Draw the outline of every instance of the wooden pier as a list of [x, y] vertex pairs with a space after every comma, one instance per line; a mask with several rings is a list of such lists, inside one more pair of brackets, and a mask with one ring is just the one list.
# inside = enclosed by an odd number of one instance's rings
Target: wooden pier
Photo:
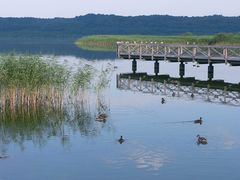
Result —
[[201, 64], [207, 64], [222, 63], [229, 64], [233, 66], [240, 66], [240, 46], [221, 46], [199, 45], [175, 44], [150, 43], [137, 43], [121, 42], [117, 42], [117, 52], [118, 58], [128, 59], [132, 59], [137, 60], [135, 59], [146, 60], [153, 60], [157, 61], [162, 60], [173, 62], [193, 62]]

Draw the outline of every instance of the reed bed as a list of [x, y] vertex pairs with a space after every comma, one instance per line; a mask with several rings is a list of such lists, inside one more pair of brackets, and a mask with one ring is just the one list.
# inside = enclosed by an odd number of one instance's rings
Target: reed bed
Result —
[[62, 102], [65, 89], [66, 89], [69, 75], [69, 71], [62, 65], [58, 64], [54, 59], [49, 60], [39, 56], [25, 55], [15, 55], [13, 54], [9, 55], [4, 55], [0, 56], [0, 87], [1, 109], [3, 112], [9, 106], [13, 113], [17, 107], [30, 107], [37, 108], [37, 106], [50, 106], [54, 107], [57, 106], [62, 105]]
[[52, 57], [44, 57], [32, 55], [6, 54], [0, 55], [0, 142], [0, 146], [12, 142], [14, 142], [22, 146], [27, 139], [31, 139], [35, 144], [44, 145], [49, 137], [54, 136], [61, 137], [63, 144], [69, 140], [64, 131], [66, 126], [75, 131], [79, 131], [83, 136], [95, 136], [100, 132], [95, 123], [95, 114], [89, 106], [93, 106], [88, 97], [87, 93], [91, 92], [95, 94], [93, 98], [96, 98], [96, 106], [97, 114], [101, 112], [106, 112], [108, 108], [104, 101], [100, 92], [108, 86], [110, 77], [113, 67], [110, 65], [100, 70], [95, 69], [93, 66], [85, 64], [74, 65], [74, 71], [71, 65], [58, 61]]
[[41, 107], [48, 109], [61, 109], [65, 105], [71, 103], [77, 103], [82, 100], [85, 95], [85, 91], [91, 88], [97, 90], [97, 92], [106, 87], [109, 82], [109, 75], [112, 71], [112, 67], [110, 66], [98, 72], [93, 66], [85, 64], [79, 65], [75, 71], [72, 71], [68, 65], [59, 62], [55, 59], [51, 57], [48, 58], [34, 55], [24, 55], [8, 54], [6, 55], [0, 55], [0, 103], [1, 113], [4, 117], [4, 112], [8, 109], [10, 109], [13, 115], [16, 110], [24, 108], [24, 111], [35, 110]]

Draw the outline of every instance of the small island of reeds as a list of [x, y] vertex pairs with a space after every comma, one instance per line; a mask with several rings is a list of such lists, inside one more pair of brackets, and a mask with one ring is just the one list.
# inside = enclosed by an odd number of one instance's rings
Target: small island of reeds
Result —
[[188, 44], [186, 43], [193, 44], [215, 45], [240, 45], [240, 34], [238, 33], [220, 33], [215, 35], [211, 35], [197, 36], [189, 32], [178, 36], [160, 36], [138, 35], [100, 35], [86, 36], [81, 38], [76, 41], [77, 46], [78, 46], [83, 49], [93, 50], [98, 51], [116, 51], [116, 42], [120, 41], [135, 42], [155, 42], [169, 44]]

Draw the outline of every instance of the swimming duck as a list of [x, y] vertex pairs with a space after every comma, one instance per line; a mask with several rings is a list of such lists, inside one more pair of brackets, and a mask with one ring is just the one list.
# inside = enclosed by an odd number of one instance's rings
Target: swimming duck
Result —
[[123, 136], [120, 136], [120, 140], [119, 138], [118, 141], [121, 145], [125, 140], [123, 138]]
[[198, 119], [194, 120], [195, 125], [196, 124], [200, 124], [200, 126], [203, 122], [202, 117], [201, 117]]
[[194, 98], [194, 94], [192, 92], [191, 97], [192, 98]]
[[167, 101], [163, 98], [161, 100], [162, 105], [163, 104]]
[[199, 136], [201, 135], [197, 135], [197, 139], [198, 137], [197, 142], [198, 146], [200, 144], [208, 144], [207, 139], [204, 137]]
[[103, 113], [101, 114], [100, 114], [96, 117], [96, 121], [105, 122], [107, 117], [108, 117], [107, 114]]

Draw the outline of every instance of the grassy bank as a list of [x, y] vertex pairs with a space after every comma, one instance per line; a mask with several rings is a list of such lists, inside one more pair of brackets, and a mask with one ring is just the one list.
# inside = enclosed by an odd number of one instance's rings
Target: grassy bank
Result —
[[195, 36], [190, 33], [185, 33], [185, 34], [177, 36], [155, 36], [133, 35], [99, 35], [89, 36], [83, 37], [77, 40], [76, 43], [80, 48], [91, 50], [104, 51], [115, 51], [116, 49], [116, 42], [118, 41], [139, 42], [161, 42], [169, 44], [173, 44], [178, 43], [184, 44], [188, 43], [191, 44], [196, 43], [196, 44], [223, 45], [240, 45], [240, 33], [235, 34], [227, 33], [223, 33], [214, 35], [202, 36]]

